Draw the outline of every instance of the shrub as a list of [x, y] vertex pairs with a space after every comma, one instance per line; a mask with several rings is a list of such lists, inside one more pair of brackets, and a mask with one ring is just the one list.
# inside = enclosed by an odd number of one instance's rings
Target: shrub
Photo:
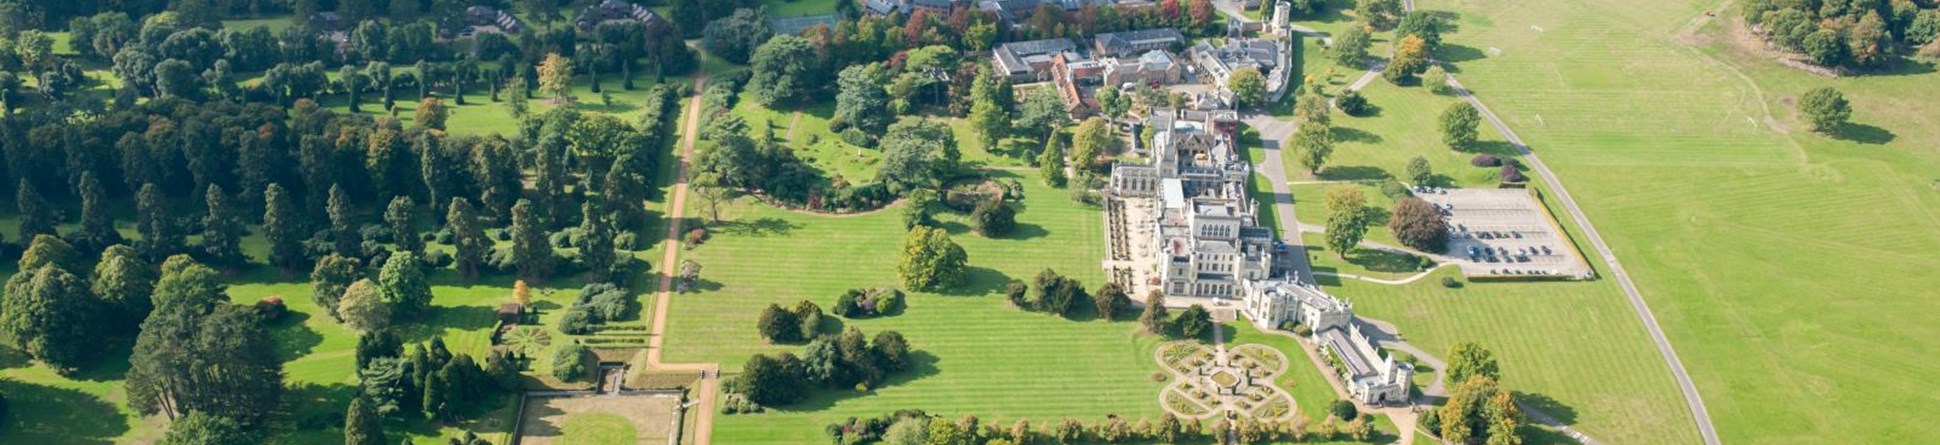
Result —
[[591, 326], [595, 321], [591, 309], [584, 306], [576, 306], [567, 310], [560, 320], [558, 328], [563, 333], [575, 335], [583, 335], [591, 332]]
[[970, 216], [975, 230], [980, 234], [987, 237], [996, 237], [1010, 232], [1015, 226], [1015, 210], [1007, 203], [995, 198], [985, 200], [977, 205]]
[[283, 299], [280, 296], [272, 295], [259, 300], [254, 306], [255, 311], [264, 321], [274, 321], [279, 320], [287, 314], [288, 310]]
[[1471, 165], [1477, 167], [1494, 167], [1502, 165], [1502, 160], [1496, 156], [1489, 154], [1479, 154], [1471, 159]]
[[1336, 417], [1343, 419], [1353, 419], [1359, 417], [1359, 412], [1357, 408], [1352, 402], [1345, 400], [1336, 400], [1330, 406], [1330, 412]]
[[1025, 308], [1028, 303], [1025, 298], [1028, 288], [1024, 283], [1017, 281], [1012, 281], [1006, 284], [1005, 290], [1007, 301], [1020, 308]]
[[454, 261], [453, 257], [447, 251], [439, 250], [427, 250], [420, 258], [424, 265], [431, 268], [444, 268], [450, 266]]
[[582, 288], [574, 306], [586, 308], [594, 316], [594, 320], [600, 322], [617, 320], [626, 318], [635, 300], [627, 290], [610, 283], [597, 283], [588, 285]]
[[697, 227], [687, 231], [683, 238], [683, 243], [690, 245], [700, 245], [707, 237], [708, 233], [706, 229], [701, 227]]
[[584, 360], [588, 351], [585, 346], [578, 344], [564, 344], [555, 350], [552, 358], [552, 376], [563, 381], [573, 381], [586, 376], [586, 370]]
[[840, 296], [832, 310], [835, 314], [849, 318], [861, 318], [890, 315], [900, 312], [903, 307], [904, 294], [901, 290], [890, 288], [875, 288], [873, 289], [850, 289]]
[[1348, 90], [1336, 97], [1335, 106], [1348, 116], [1359, 116], [1368, 111], [1370, 105], [1365, 97], [1356, 90]]
[[1404, 185], [1396, 181], [1390, 180], [1382, 183], [1380, 190], [1383, 195], [1393, 200], [1398, 200], [1407, 197], [1412, 196], [1412, 192]]
[[839, 135], [842, 141], [848, 144], [860, 147], [869, 148], [874, 146], [876, 142], [875, 138], [859, 129], [852, 127], [842, 131]]
[[1514, 164], [1509, 165], [1503, 165], [1500, 170], [1499, 177], [1504, 183], [1520, 183], [1528, 180]]
[[1460, 284], [1457, 280], [1452, 277], [1442, 277], [1440, 281], [1442, 286], [1449, 288], [1456, 288], [1460, 286]]

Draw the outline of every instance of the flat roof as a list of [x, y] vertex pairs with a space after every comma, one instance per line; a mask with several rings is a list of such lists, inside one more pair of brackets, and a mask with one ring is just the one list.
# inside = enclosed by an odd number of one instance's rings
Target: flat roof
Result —
[[1165, 207], [1170, 208], [1184, 208], [1185, 204], [1183, 185], [1182, 181], [1177, 178], [1166, 178], [1162, 179], [1161, 190]]

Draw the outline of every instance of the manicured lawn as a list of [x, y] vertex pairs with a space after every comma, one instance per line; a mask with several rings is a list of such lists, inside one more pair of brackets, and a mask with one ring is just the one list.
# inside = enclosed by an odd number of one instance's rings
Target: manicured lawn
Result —
[[637, 441], [637, 432], [627, 419], [615, 414], [599, 413], [585, 413], [568, 417], [563, 426], [563, 434], [560, 439], [561, 443], [570, 444], [609, 445], [631, 445]]
[[771, 17], [783, 17], [813, 14], [831, 13], [835, 11], [837, 0], [765, 0], [766, 13]]
[[[1934, 401], [1926, 376], [1881, 369], [1940, 369], [1940, 328], [1931, 323], [1940, 313], [1930, 297], [1940, 284], [1940, 193], [1935, 194], [1940, 158], [1940, 75], [1914, 65], [1895, 74], [1829, 79], [1785, 68], [1735, 46], [1744, 38], [1732, 33], [1735, 11], [1679, 34], [1714, 5], [1656, 0], [1618, 4], [1575, 0], [1533, 3], [1488, 0], [1456, 3], [1461, 30], [1442, 57], [1459, 60], [1462, 80], [1480, 94], [1560, 175], [1631, 273], [1699, 388], [1724, 443], [1823, 442], [1895, 442], [1940, 436], [1940, 427], [1921, 416]], [[1808, 132], [1791, 107], [1801, 93], [1822, 85], [1840, 88], [1853, 103], [1855, 126], [1836, 139]], [[1696, 442], [1688, 420], [1664, 423], [1653, 442]], [[1586, 420], [1646, 410], [1578, 407]], [[1680, 399], [1647, 411], [1682, 412]], [[1601, 439], [1629, 429], [1587, 428]], [[1636, 316], [1625, 311], [1599, 314], [1599, 319]], [[1403, 327], [1429, 331], [1437, 325]]]
[[[1419, 86], [1398, 86], [1377, 78], [1361, 91], [1375, 110], [1362, 116], [1350, 116], [1337, 110], [1332, 115], [1336, 145], [1331, 157], [1317, 179], [1334, 180], [1370, 180], [1393, 179], [1406, 182], [1406, 165], [1413, 157], [1422, 156], [1428, 160], [1439, 184], [1445, 186], [1492, 187], [1497, 183], [1495, 169], [1471, 167], [1468, 161], [1477, 154], [1488, 153], [1507, 157], [1514, 151], [1499, 134], [1484, 128], [1475, 144], [1459, 152], [1448, 149], [1441, 141], [1439, 115], [1449, 106], [1459, 101], [1453, 96], [1436, 95]], [[1289, 179], [1296, 181], [1316, 179], [1292, 157], [1285, 156]], [[1349, 83], [1358, 74], [1346, 76]]]
[[[1159, 338], [1141, 333], [1132, 321], [1075, 321], [1012, 309], [999, 293], [1007, 280], [1026, 280], [1048, 266], [1096, 288], [1102, 278], [1097, 261], [1102, 257], [1100, 212], [1073, 204], [1063, 190], [1043, 187], [1036, 178], [994, 171], [995, 176], [1016, 178], [1027, 187], [1017, 232], [1007, 239], [987, 239], [974, 234], [952, 216], [944, 216], [946, 226], [970, 254], [970, 282], [966, 289], [947, 295], [914, 293], [903, 315], [843, 322], [872, 334], [888, 329], [903, 332], [917, 352], [916, 368], [890, 380], [886, 386], [867, 393], [839, 390], [820, 391], [809, 400], [763, 414], [716, 417], [715, 438], [724, 443], [794, 443], [820, 432], [824, 425], [851, 416], [874, 416], [900, 409], [918, 408], [952, 417], [968, 414], [1005, 424], [1023, 418], [1039, 424], [1068, 416], [1090, 422], [1110, 415], [1156, 418], [1160, 413], [1156, 397], [1163, 384], [1150, 379], [1159, 369], [1151, 357]], [[801, 345], [765, 345], [754, 331], [756, 313], [765, 306], [810, 299], [827, 309], [843, 289], [896, 285], [895, 263], [903, 232], [897, 208], [863, 216], [827, 217], [782, 211], [743, 200], [722, 210], [724, 222], [710, 241], [686, 254], [705, 267], [703, 291], [674, 297], [668, 336], [668, 362], [719, 361], [731, 376], [752, 353], [778, 351], [801, 352]]]

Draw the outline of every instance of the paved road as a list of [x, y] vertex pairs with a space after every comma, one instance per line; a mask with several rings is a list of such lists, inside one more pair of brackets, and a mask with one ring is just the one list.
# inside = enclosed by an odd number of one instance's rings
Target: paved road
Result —
[[1609, 275], [1617, 280], [1634, 310], [1641, 319], [1657, 348], [1668, 364], [1693, 415], [1702, 438], [1707, 445], [1720, 445], [1720, 441], [1699, 393], [1669, 341], [1633, 282], [1617, 258], [1553, 172], [1542, 161], [1506, 124], [1451, 74], [1448, 81], [1457, 94], [1474, 106], [1487, 121], [1511, 143], [1522, 156], [1524, 162], [1541, 177], [1551, 193], [1565, 208], [1609, 266]]

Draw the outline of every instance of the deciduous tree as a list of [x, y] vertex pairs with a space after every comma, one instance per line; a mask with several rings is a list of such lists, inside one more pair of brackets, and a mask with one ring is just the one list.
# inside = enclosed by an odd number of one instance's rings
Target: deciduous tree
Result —
[[1404, 198], [1397, 203], [1388, 222], [1388, 228], [1402, 244], [1428, 253], [1439, 253], [1443, 251], [1447, 241], [1448, 227], [1444, 217], [1434, 205], [1416, 197]]
[[[1851, 115], [1850, 104], [1840, 91], [1829, 87], [1821, 87], [1805, 93], [1799, 100], [1799, 109], [1815, 131], [1829, 133], [1837, 130], [1846, 125]], [[23, 226], [23, 237], [26, 231]]]
[[962, 282], [967, 264], [967, 254], [963, 248], [952, 241], [944, 229], [920, 226], [911, 229], [904, 239], [899, 271], [904, 286], [912, 290], [931, 291], [951, 288]]
[[429, 284], [424, 275], [422, 263], [417, 254], [410, 251], [398, 251], [389, 257], [379, 273], [378, 283], [383, 302], [391, 308], [395, 316], [406, 319], [418, 316], [429, 307], [433, 296]]
[[390, 326], [392, 313], [390, 306], [383, 301], [383, 293], [379, 287], [368, 279], [360, 279], [346, 288], [337, 306], [337, 312], [346, 328], [361, 333], [375, 332]]
[[1473, 144], [1477, 140], [1480, 116], [1476, 109], [1467, 102], [1457, 102], [1450, 105], [1440, 116], [1439, 120], [1442, 137], [1442, 141], [1452, 150], [1461, 150]]

